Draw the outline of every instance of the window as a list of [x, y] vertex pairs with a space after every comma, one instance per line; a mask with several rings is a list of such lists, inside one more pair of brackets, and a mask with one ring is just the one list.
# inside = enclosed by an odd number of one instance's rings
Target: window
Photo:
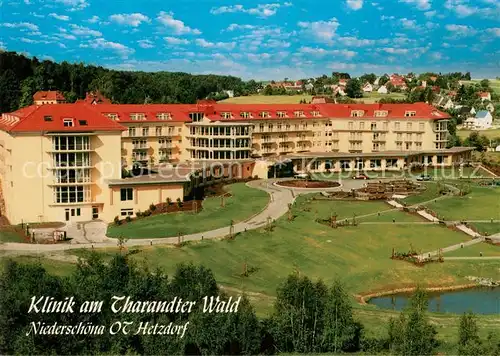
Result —
[[321, 115], [319, 111], [312, 111], [311, 114], [313, 117], [320, 117]]
[[295, 117], [303, 117], [305, 116], [303, 111], [295, 111], [294, 114]]
[[198, 122], [202, 120], [204, 116], [204, 113], [202, 112], [193, 112], [189, 114], [190, 119], [194, 122]]
[[425, 124], [423, 123], [419, 123], [419, 131], [425, 131]]
[[79, 120], [79, 124], [82, 126], [87, 126], [87, 120]]
[[371, 130], [374, 131], [377, 129], [377, 123], [371, 123]]
[[351, 111], [351, 116], [354, 117], [360, 117], [364, 116], [364, 111], [362, 110], [355, 110]]
[[131, 113], [130, 115], [130, 119], [133, 120], [146, 120], [145, 114], [143, 113]]
[[108, 118], [114, 121], [118, 121], [118, 115], [115, 113], [109, 113], [107, 114], [106, 114]]
[[121, 201], [132, 201], [133, 199], [133, 188], [122, 188], [120, 189]]
[[44, 121], [47, 122], [51, 122], [52, 120], [52, 116], [44, 116]]
[[268, 118], [269, 116], [269, 112], [267, 112], [263, 111], [265, 112], [261, 112], [260, 111], [259, 116], [263, 118]]
[[349, 130], [352, 130], [354, 126], [354, 123], [353, 122], [349, 122], [348, 125]]
[[395, 122], [395, 130], [400, 130], [401, 128], [400, 122]]
[[149, 127], [143, 127], [142, 130], [142, 136], [148, 136], [149, 134]]
[[74, 122], [73, 119], [69, 118], [65, 118], [64, 120], [63, 118], [63, 123], [64, 127], [72, 127], [74, 126]]
[[171, 120], [171, 114], [166, 112], [161, 112], [163, 113], [158, 113], [156, 114], [156, 118], [159, 120]]
[[232, 116], [231, 112], [221, 112], [221, 118], [226, 119], [231, 119], [232, 117]]
[[386, 117], [388, 114], [388, 112], [386, 111], [376, 110], [375, 113], [375, 117]]
[[245, 118], [250, 118], [250, 116], [249, 112], [240, 112], [240, 117]]
[[86, 189], [82, 186], [64, 186], [60, 187], [54, 187], [54, 203], [81, 203], [90, 200], [90, 190]]
[[133, 209], [121, 209], [121, 213], [120, 211], [121, 216], [131, 216], [135, 213], [133, 213]]
[[161, 126], [157, 126], [155, 130], [156, 132], [156, 136], [161, 136], [162, 134], [162, 128]]
[[405, 117], [412, 117], [416, 116], [416, 112], [414, 111], [406, 111], [405, 113]]
[[135, 127], [129, 127], [129, 128], [128, 132], [130, 137], [132, 137], [136, 136], [136, 132]]
[[412, 129], [412, 123], [407, 123], [407, 131], [411, 131]]
[[364, 122], [360, 122], [359, 126], [360, 130], [364, 130], [365, 123]]
[[285, 118], [286, 116], [286, 112], [282, 111], [278, 111], [277, 113], [277, 117], [281, 118]]

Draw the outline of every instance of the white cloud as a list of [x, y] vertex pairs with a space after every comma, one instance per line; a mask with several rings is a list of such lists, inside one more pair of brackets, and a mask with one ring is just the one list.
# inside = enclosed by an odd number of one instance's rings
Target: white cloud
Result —
[[486, 29], [486, 32], [496, 37], [500, 37], [500, 28], [490, 28]]
[[0, 42], [0, 49], [5, 50], [6, 49], [5, 45], [1, 40]]
[[114, 14], [110, 16], [109, 15], [109, 20], [120, 25], [124, 25], [128, 26], [137, 27], [143, 22], [150, 22], [150, 19], [146, 16], [140, 13], [134, 13], [130, 14]]
[[186, 45], [190, 43], [191, 42], [186, 39], [179, 38], [173, 37], [164, 37], [164, 40], [168, 43], [174, 45], [179, 45], [183, 44]]
[[87, 22], [92, 23], [98, 23], [100, 20], [101, 19], [97, 16], [96, 15], [92, 16], [89, 20], [88, 18]]
[[191, 28], [191, 27], [185, 25], [182, 21], [174, 19], [172, 12], [168, 13], [161, 11], [158, 15], [157, 20], [165, 26], [171, 29], [174, 33], [179, 35], [182, 34], [193, 34], [197, 35], [201, 34], [201, 30]]
[[204, 39], [196, 39], [195, 41], [198, 46], [205, 48], [215, 48], [231, 50], [235, 48], [236, 44], [235, 42], [226, 42], [228, 43], [222, 42], [215, 42], [217, 43], [207, 41]]
[[48, 16], [54, 18], [58, 20], [64, 21], [68, 21], [70, 20], [69, 16], [65, 15], [59, 15], [55, 13], [52, 13], [48, 14]]
[[102, 35], [101, 31], [93, 30], [91, 29], [83, 26], [79, 26], [71, 23], [70, 28], [71, 26], [71, 31], [74, 35], [86, 37], [92, 36], [97, 37], [101, 37]]
[[428, 11], [423, 14], [428, 18], [431, 18], [435, 16], [437, 13], [438, 12], [434, 10], [432, 11]]
[[434, 52], [430, 54], [431, 59], [438, 61], [443, 59], [444, 57], [442, 53], [438, 52]]
[[361, 47], [374, 45], [376, 41], [375, 40], [365, 39], [359, 39], [355, 37], [339, 37], [338, 40], [340, 42], [347, 46], [352, 47]]
[[396, 48], [391, 47], [387, 48], [383, 48], [380, 50], [390, 54], [407, 54], [409, 51], [409, 49], [401, 48]]
[[31, 12], [30, 15], [31, 16], [38, 18], [43, 18], [46, 16], [44, 15], [38, 14], [34, 12]]
[[429, 10], [431, 7], [431, 0], [399, 0], [399, 2], [409, 4], [416, 6], [417, 9], [422, 10]]
[[90, 41], [86, 44], [80, 44], [80, 48], [90, 48], [106, 50], [111, 50], [123, 57], [126, 57], [135, 52], [135, 50], [124, 45], [119, 43], [108, 41], [103, 38], [98, 38]]
[[9, 28], [22, 28], [27, 29], [33, 31], [38, 31], [39, 29], [37, 25], [30, 23], [26, 22], [23, 22], [19, 23], [4, 23], [0, 24], [0, 26], [6, 27]]
[[140, 47], [146, 49], [153, 48], [154, 46], [153, 42], [149, 40], [141, 40], [137, 41]]
[[381, 18], [382, 21], [390, 20], [394, 20], [395, 18], [395, 16], [388, 16], [382, 15]]
[[[481, 17], [494, 19], [498, 20], [500, 13], [500, 6], [498, 1], [483, 0], [483, 3], [487, 5], [493, 5], [484, 7], [474, 6], [469, 5], [469, 0], [446, 0], [444, 7], [449, 10], [455, 12], [458, 17], [466, 17], [474, 15], [477, 15]], [[477, 1], [475, 5], [478, 5]]]
[[342, 49], [344, 50], [328, 50], [321, 48], [316, 48], [310, 47], [304, 46], [306, 47], [301, 47], [299, 50], [300, 53], [311, 55], [318, 57], [322, 57], [328, 55], [338, 56], [342, 56], [349, 59], [355, 57], [358, 53], [353, 51]]
[[264, 4], [260, 4], [253, 8], [246, 8], [242, 5], [223, 6], [211, 9], [209, 13], [216, 15], [226, 13], [235, 13], [239, 12], [254, 15], [265, 18], [272, 16], [276, 14], [279, 8], [292, 6], [292, 3], [286, 2], [282, 4], [276, 3]]
[[332, 62], [327, 65], [327, 68], [334, 70], [342, 70], [355, 69], [357, 65], [350, 63], [336, 62]]
[[253, 29], [257, 28], [257, 26], [251, 25], [241, 25], [233, 23], [228, 26], [226, 30], [229, 31], [242, 30]]
[[47, 55], [43, 55], [42, 54], [41, 59], [51, 61], [55, 62], [53, 61], [55, 61], [54, 57]]
[[478, 32], [475, 29], [469, 26], [464, 25], [448, 24], [450, 25], [446, 25], [446, 29], [450, 32], [453, 32], [455, 36], [465, 37], [474, 35]]
[[354, 10], [358, 10], [362, 8], [363, 6], [363, 0], [346, 0], [346, 3], [348, 7]]
[[416, 20], [406, 19], [408, 18], [401, 18], [400, 21], [402, 25], [403, 28], [408, 29], [412, 29], [416, 30], [420, 28], [421, 27], [417, 24]]
[[333, 38], [336, 34], [339, 24], [336, 18], [332, 18], [332, 19], [328, 21], [306, 22], [298, 22], [298, 26], [301, 27], [306, 35], [314, 37], [321, 42], [328, 43], [333, 43]]
[[68, 11], [79, 11], [89, 6], [89, 3], [85, 0], [55, 0], [55, 2], [64, 4], [65, 5], [69, 7]]
[[291, 43], [287, 41], [283, 41], [275, 39], [271, 39], [262, 45], [264, 46], [262, 47], [273, 48], [287, 48], [291, 46]]

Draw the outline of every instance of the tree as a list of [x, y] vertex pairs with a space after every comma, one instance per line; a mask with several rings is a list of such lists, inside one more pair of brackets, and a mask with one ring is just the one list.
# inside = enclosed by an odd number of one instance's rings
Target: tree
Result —
[[350, 79], [347, 83], [346, 89], [346, 93], [348, 97], [353, 98], [362, 98], [363, 94], [360, 82], [356, 79]]
[[461, 316], [460, 321], [459, 331], [458, 338], [458, 351], [459, 355], [466, 355], [470, 356], [477, 355], [482, 355], [483, 352], [480, 339], [478, 335], [478, 329], [475, 314], [468, 312], [470, 313], [465, 313]]
[[489, 140], [486, 136], [482, 135], [481, 134], [480, 136], [478, 132], [472, 132], [467, 139], [464, 140], [464, 145], [468, 147], [475, 147], [476, 151], [482, 152], [486, 150], [489, 145]]
[[391, 352], [398, 355], [431, 355], [434, 351], [438, 344], [436, 338], [436, 330], [429, 322], [426, 316], [426, 311], [428, 303], [426, 294], [422, 290], [417, 289], [410, 301], [409, 307], [401, 313], [399, 319], [395, 319], [391, 318], [389, 325], [389, 341]]
[[482, 90], [486, 91], [490, 89], [490, 81], [488, 79], [484, 79], [479, 82], [481, 83], [479, 83]]
[[371, 84], [375, 84], [374, 83], [377, 78], [377, 75], [373, 73], [369, 74], [366, 74], [362, 75], [359, 79], [362, 85], [363, 84], [367, 82]]

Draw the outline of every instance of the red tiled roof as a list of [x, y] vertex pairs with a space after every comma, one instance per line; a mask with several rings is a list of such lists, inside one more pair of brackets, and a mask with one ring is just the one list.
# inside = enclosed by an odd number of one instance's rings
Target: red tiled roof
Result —
[[[85, 105], [65, 104], [60, 104], [56, 105], [45, 105], [37, 106], [33, 105], [9, 114], [3, 114], [0, 120], [0, 128], [5, 131], [12, 132], [29, 132], [52, 131], [67, 131], [71, 132], [94, 131], [124, 131], [125, 127], [95, 112]], [[64, 127], [63, 119], [73, 119], [73, 127]], [[52, 117], [46, 121], [45, 117]], [[82, 123], [85, 121], [86, 125]]]
[[483, 98], [486, 98], [490, 96], [490, 93], [488, 92], [479, 92], [478, 95]]
[[[405, 111], [415, 111], [417, 115], [411, 118], [426, 119], [440, 119], [450, 118], [447, 114], [437, 110], [432, 106], [424, 103], [406, 104], [335, 104], [329, 103], [307, 104], [229, 104], [209, 102], [198, 105], [194, 104], [153, 104], [141, 105], [129, 104], [121, 105], [117, 104], [92, 106], [92, 109], [104, 115], [109, 114], [117, 114], [120, 123], [147, 122], [190, 122], [189, 113], [196, 112], [204, 112], [206, 117], [212, 121], [246, 121], [267, 119], [268, 120], [298, 120], [314, 118], [312, 111], [318, 111], [321, 117], [334, 119], [351, 117], [351, 110], [365, 110], [364, 118], [374, 118], [376, 110], [388, 111], [388, 116], [383, 119], [400, 119], [405, 118]], [[145, 113], [145, 120], [132, 120], [129, 115], [133, 113]], [[155, 116], [160, 113], [170, 113], [172, 120], [160, 120]], [[252, 114], [253, 119], [246, 118], [239, 116], [243, 111]], [[232, 113], [232, 118], [226, 120], [220, 116], [225, 112]], [[295, 117], [294, 111], [303, 111], [304, 117]], [[262, 112], [268, 112], [270, 117], [262, 118], [258, 115]], [[278, 117], [278, 112], [286, 112], [287, 118]]]
[[57, 91], [38, 91], [33, 95], [33, 99], [36, 101], [51, 100], [64, 101], [66, 100], [64, 96], [61, 92]]

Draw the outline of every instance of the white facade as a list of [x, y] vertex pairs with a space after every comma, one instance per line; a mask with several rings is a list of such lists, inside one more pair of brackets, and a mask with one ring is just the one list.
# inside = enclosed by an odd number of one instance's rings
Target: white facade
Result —
[[386, 86], [384, 85], [382, 86], [376, 91], [380, 94], [388, 94], [388, 91]]

